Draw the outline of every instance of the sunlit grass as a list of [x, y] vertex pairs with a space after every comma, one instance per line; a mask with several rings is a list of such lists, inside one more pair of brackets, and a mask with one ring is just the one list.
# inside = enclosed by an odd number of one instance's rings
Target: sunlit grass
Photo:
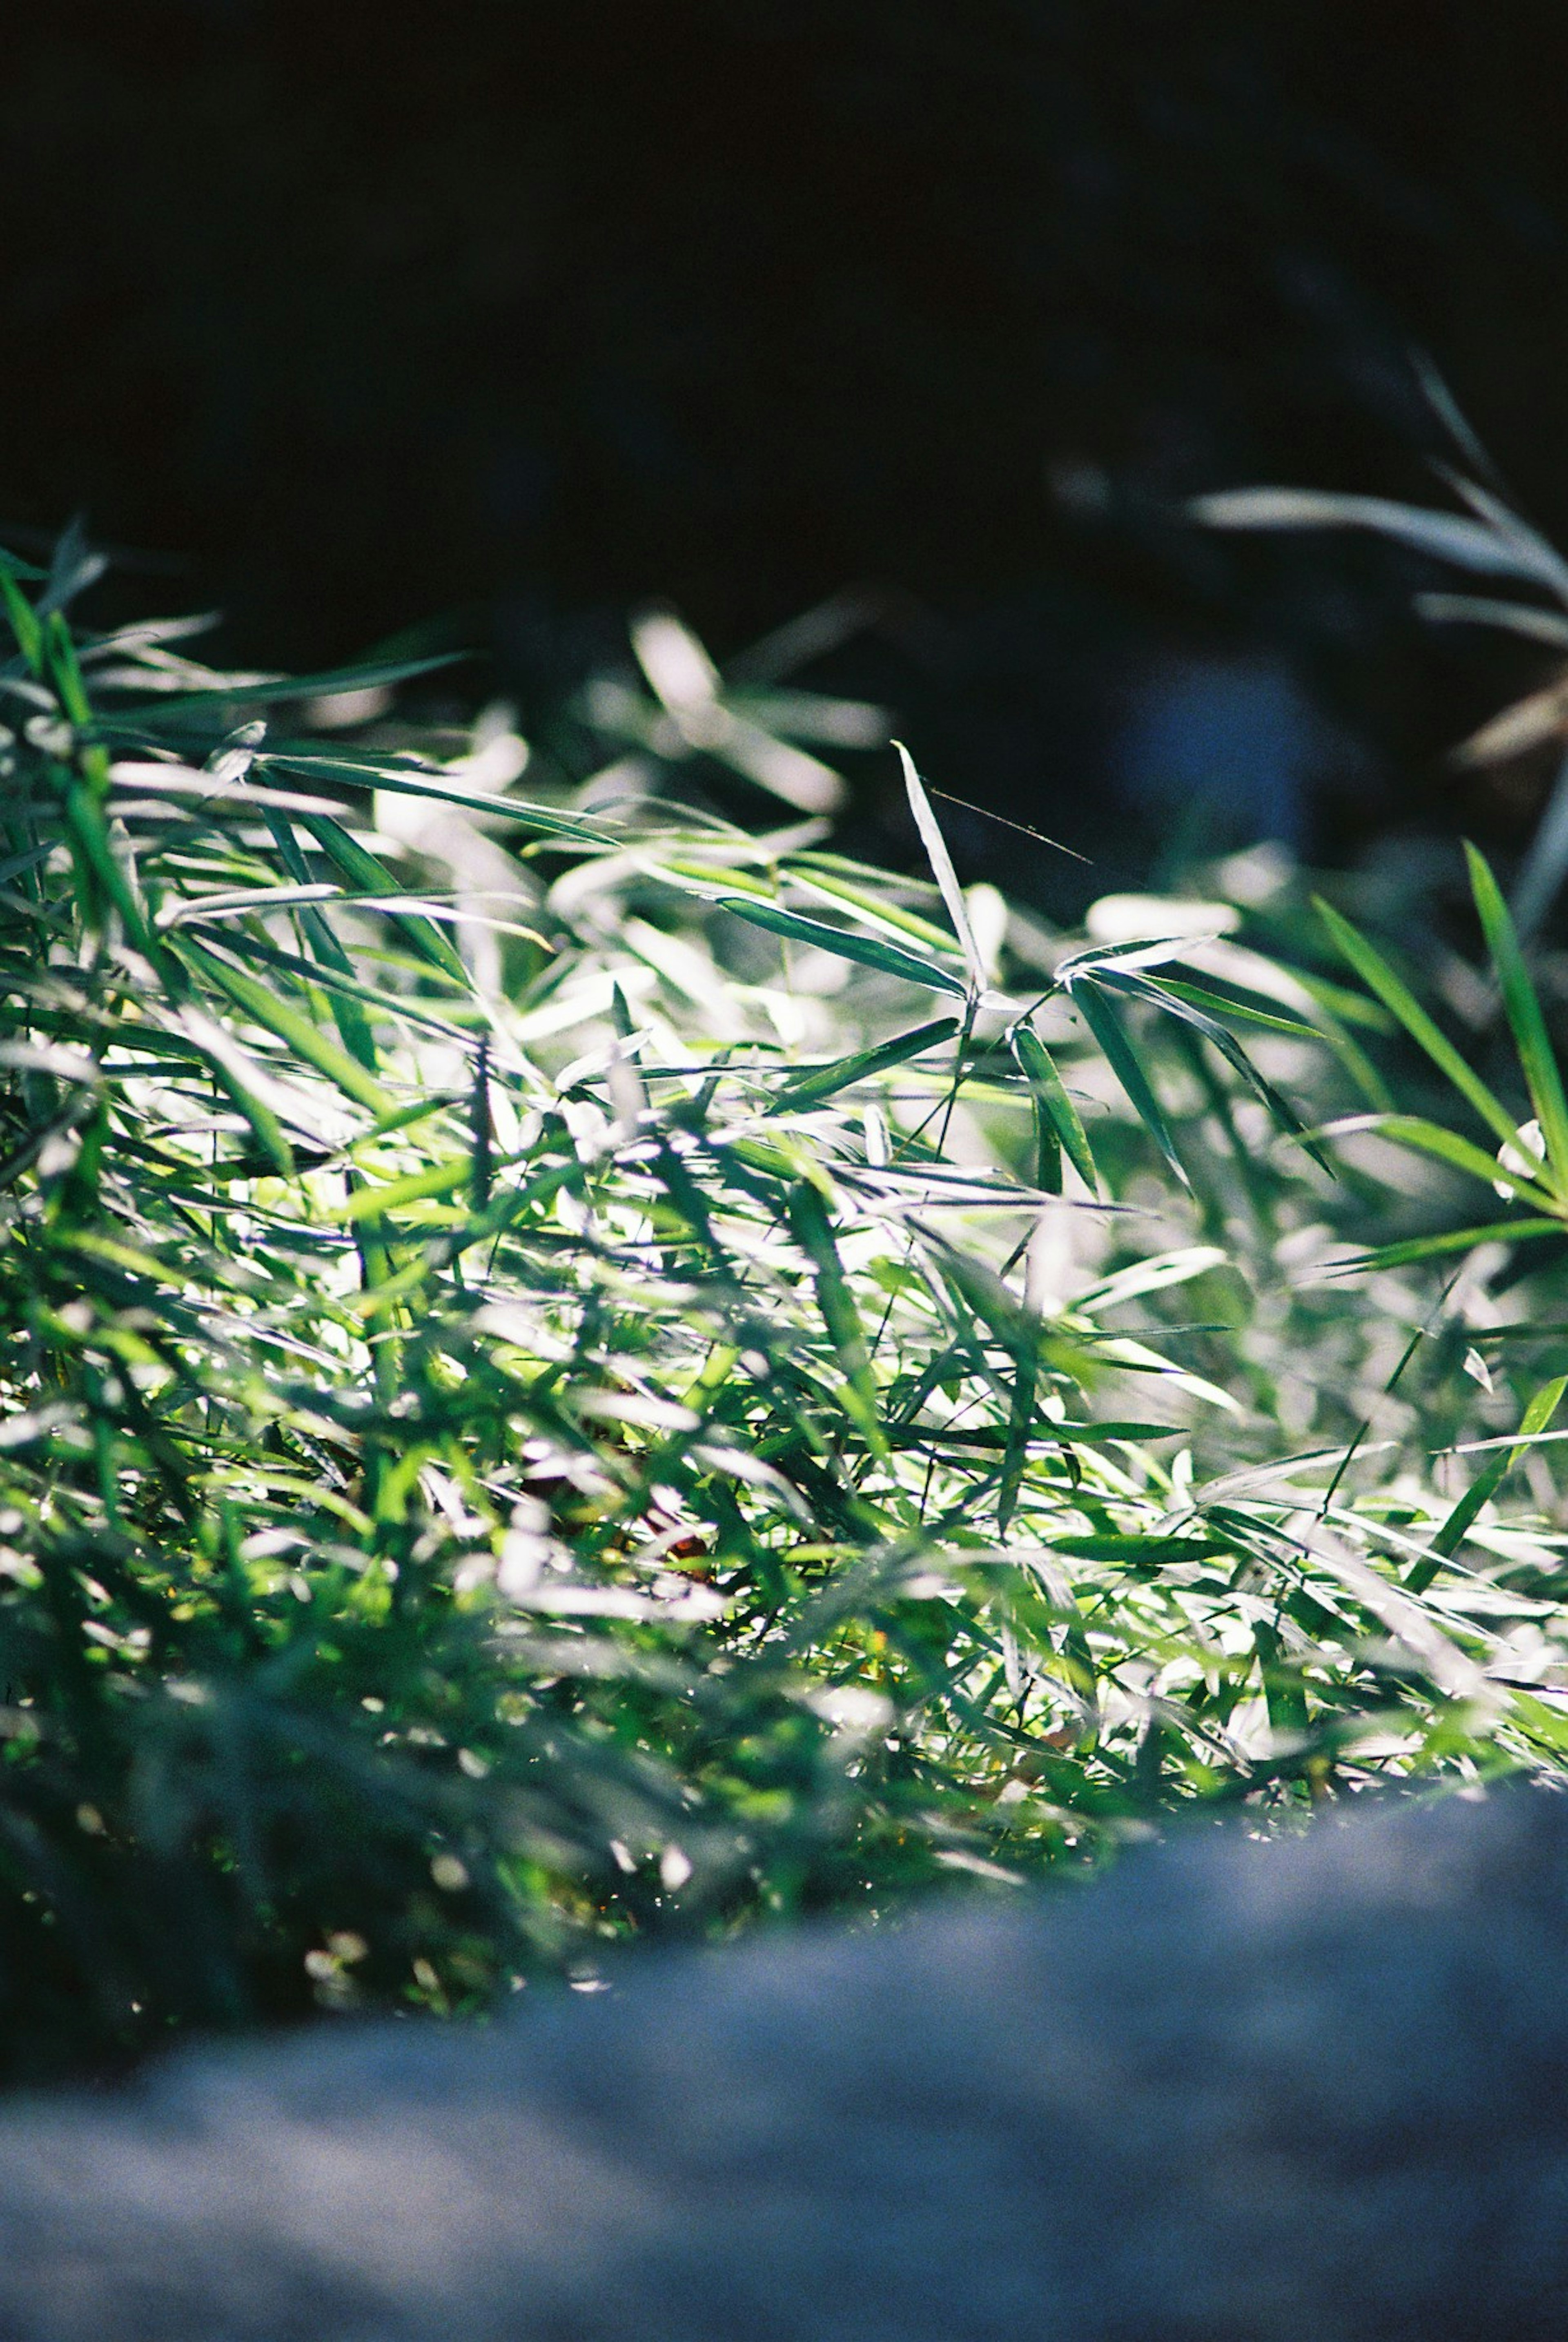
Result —
[[[639, 645], [654, 700], [623, 676], [604, 695], [609, 755], [637, 740], [634, 789], [524, 766], [522, 745], [418, 756], [405, 733], [295, 734], [291, 706], [397, 683], [385, 666], [285, 685], [210, 676], [155, 632], [70, 633], [71, 545], [49, 582], [11, 565], [0, 1036], [5, 1267], [0, 1438], [0, 2038], [12, 2074], [134, 2053], [180, 2024], [227, 2025], [375, 2002], [465, 2009], [545, 1967], [589, 1970], [609, 1938], [734, 1927], [818, 1906], [876, 1912], [944, 1877], [1016, 1883], [1205, 1801], [1286, 1815], [1373, 1779], [1560, 1761], [1559, 1545], [1539, 1482], [1500, 1510], [1548, 1451], [1547, 1375], [1515, 1397], [1502, 1350], [1443, 1316], [1424, 1259], [1463, 1223], [1404, 1229], [1418, 1187], [1308, 1130], [1351, 1106], [1376, 1117], [1401, 1003], [1366, 955], [1330, 978], [1326, 938], [1288, 976], [1242, 938], [1070, 939], [960, 887], [914, 766], [906, 777], [933, 878], [906, 882], [842, 859], [816, 820], [759, 835], [656, 789], [691, 774], [694, 727], [752, 782], [805, 777], [710, 715], [680, 728], [674, 636]], [[1557, 1226], [1557, 1154], [1503, 1185]], [[744, 715], [832, 743], [797, 694]], [[1404, 1245], [1347, 1285], [1321, 1272], [1391, 1232]], [[1556, 1116], [1533, 1026], [1523, 1088]], [[1459, 1462], [1434, 1451], [1505, 1435], [1512, 1444]]]

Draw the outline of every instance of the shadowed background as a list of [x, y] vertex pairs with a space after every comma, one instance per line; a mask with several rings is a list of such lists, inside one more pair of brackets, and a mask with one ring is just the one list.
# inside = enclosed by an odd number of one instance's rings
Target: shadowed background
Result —
[[[1534, 0], [1324, 0], [1313, 9], [1216, 0], [700, 0], [324, 9], [297, 0], [153, 0], [43, 11], [10, 38], [0, 109], [7, 175], [0, 293], [9, 360], [0, 382], [0, 518], [25, 546], [79, 510], [128, 564], [112, 599], [225, 609], [225, 651], [247, 661], [325, 665], [434, 614], [487, 656], [472, 686], [517, 696], [526, 728], [624, 640], [625, 612], [654, 595], [674, 603], [721, 659], [843, 587], [864, 588], [854, 626], [808, 676], [885, 700], [939, 782], [1093, 850], [1098, 887], [1207, 845], [1275, 834], [1317, 854], [1355, 851], [1379, 831], [1467, 825], [1504, 852], [1523, 839], [1546, 768], [1462, 781], [1441, 760], [1451, 741], [1541, 672], [1541, 653], [1420, 626], [1407, 609], [1419, 563], [1372, 541], [1215, 542], [1182, 521], [1183, 497], [1258, 478], [1427, 497], [1444, 440], [1409, 359], [1428, 351], [1533, 515], [1568, 534], [1568, 477], [1557, 414], [1568, 262], [1568, 158], [1559, 133], [1568, 18]], [[960, 858], [1019, 880], [1020, 841], [954, 813]], [[1073, 864], [1037, 855], [1028, 882], [1066, 904], [1088, 884]], [[859, 800], [874, 816], [893, 777], [862, 757]]]

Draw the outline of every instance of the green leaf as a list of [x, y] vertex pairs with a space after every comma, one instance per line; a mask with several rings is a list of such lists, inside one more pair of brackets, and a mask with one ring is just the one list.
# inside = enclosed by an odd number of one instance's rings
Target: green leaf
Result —
[[1072, 987], [1072, 996], [1139, 1117], [1149, 1131], [1164, 1158], [1184, 1188], [1191, 1184], [1174, 1145], [1166, 1119], [1135, 1052], [1111, 1004], [1090, 981]]
[[277, 1116], [257, 1093], [266, 1077], [255, 1078], [252, 1060], [235, 1037], [224, 1027], [188, 1006], [177, 1012], [182, 1031], [203, 1057], [215, 1079], [249, 1125], [263, 1156], [281, 1176], [292, 1176], [295, 1166], [293, 1153]]
[[1206, 1536], [1185, 1534], [1119, 1535], [1108, 1533], [1051, 1538], [1051, 1550], [1071, 1557], [1120, 1562], [1132, 1566], [1161, 1566], [1201, 1560], [1232, 1551], [1231, 1544]]
[[[338, 1032], [350, 1054], [374, 1076], [379, 1068], [373, 1030], [359, 1000], [335, 987], [328, 995]], [[337, 974], [353, 979], [352, 962], [324, 913], [311, 905], [301, 909], [300, 926], [315, 956]], [[310, 884], [309, 871], [290, 823], [284, 816], [268, 808], [265, 816], [290, 876], [302, 886]]]
[[1517, 1120], [1487, 1087], [1374, 947], [1329, 904], [1316, 896], [1313, 905], [1341, 954], [1385, 1007], [1468, 1101], [1502, 1142], [1512, 1144], [1517, 1136]]
[[1321, 1029], [1300, 1019], [1258, 1007], [1249, 1001], [1166, 976], [1160, 979], [1160, 991], [1175, 996], [1214, 1017], [1229, 1017], [1294, 1037], [1320, 1044], [1323, 1037]]
[[865, 1081], [941, 1046], [959, 1032], [959, 1020], [952, 1016], [936, 1019], [878, 1046], [844, 1056], [827, 1065], [795, 1074], [780, 1088], [766, 1110], [771, 1113], [800, 1109], [821, 1103], [844, 1089]]
[[1104, 969], [1096, 979], [1105, 987], [1144, 1001], [1197, 1030], [1232, 1066], [1263, 1104], [1279, 1130], [1297, 1140], [1321, 1166], [1333, 1176], [1333, 1166], [1291, 1105], [1253, 1063], [1240, 1042], [1217, 1019], [1193, 1006], [1181, 992], [1139, 974]]
[[1348, 1136], [1365, 1129], [1443, 1161], [1491, 1186], [1510, 1187], [1515, 1195], [1540, 1206], [1553, 1206], [1558, 1199], [1538, 1183], [1512, 1171], [1467, 1139], [1424, 1118], [1401, 1115], [1368, 1115], [1327, 1126], [1330, 1136]]
[[846, 905], [876, 927], [886, 929], [913, 944], [949, 954], [957, 950], [954, 938], [932, 922], [868, 886], [853, 884], [834, 866], [824, 866], [822, 857], [804, 856], [791, 864], [791, 881], [809, 893], [821, 895], [835, 905]]
[[887, 1453], [865, 1335], [843, 1265], [822, 1195], [807, 1179], [793, 1186], [788, 1198], [789, 1221], [796, 1240], [814, 1266], [818, 1305], [846, 1381], [845, 1398], [874, 1453]]
[[394, 1111], [392, 1099], [365, 1069], [321, 1033], [317, 1026], [280, 993], [272, 991], [191, 938], [181, 938], [177, 956], [210, 984], [227, 995], [255, 1023], [270, 1031], [347, 1095], [380, 1116]]
[[145, 913], [112, 846], [96, 795], [84, 780], [73, 779], [66, 791], [63, 817], [87, 904], [107, 901], [119, 915], [128, 938], [154, 966], [168, 972], [168, 956], [148, 925]]
[[953, 972], [879, 938], [863, 936], [772, 905], [727, 895], [718, 897], [718, 906], [759, 927], [925, 987], [966, 998], [967, 987]]
[[944, 836], [909, 752], [900, 741], [893, 742], [903, 766], [909, 804], [941, 894], [969, 971], [972, 994], [978, 996], [986, 987], [986, 971], [971, 927], [965, 903]]
[[26, 665], [35, 676], [41, 674], [43, 666], [43, 627], [32, 606], [16, 584], [15, 574], [9, 566], [0, 565], [0, 596], [18, 647]]
[[1453, 1507], [1430, 1543], [1429, 1555], [1417, 1561], [1406, 1574], [1404, 1584], [1413, 1594], [1424, 1591], [1437, 1576], [1441, 1561], [1453, 1556], [1506, 1475], [1524, 1452], [1530, 1439], [1546, 1428], [1568, 1386], [1568, 1376], [1559, 1376], [1543, 1385], [1530, 1399], [1520, 1425], [1520, 1443], [1511, 1446], [1490, 1461]]
[[[1066, 1156], [1093, 1195], [1099, 1194], [1097, 1173], [1084, 1126], [1054, 1061], [1033, 1023], [1026, 1019], [1012, 1028], [1007, 1039], [1030, 1091], [1035, 1112], [1037, 1135], [1042, 1171], [1046, 1166], [1045, 1140], [1048, 1136]], [[1051, 1188], [1052, 1181], [1042, 1176], [1040, 1186]]]
[[375, 662], [306, 676], [281, 676], [237, 684], [215, 674], [211, 683], [182, 694], [159, 698], [158, 714], [164, 718], [211, 712], [215, 703], [265, 706], [305, 698], [327, 697], [345, 693], [388, 686], [445, 668], [468, 657], [467, 652], [455, 651], [414, 658]]
[[1334, 1263], [1326, 1273], [1333, 1276], [1377, 1271], [1415, 1265], [1431, 1258], [1473, 1249], [1483, 1243], [1521, 1241], [1546, 1236], [1563, 1236], [1568, 1231], [1562, 1220], [1539, 1217], [1501, 1222], [1402, 1241], [1367, 1250], [1351, 1259]]
[[331, 1216], [350, 1225], [379, 1219], [410, 1203], [445, 1196], [468, 1184], [474, 1176], [474, 1157], [467, 1155], [378, 1186], [358, 1185]]
[[305, 814], [301, 820], [336, 866], [355, 888], [384, 898], [393, 921], [419, 955], [434, 965], [464, 990], [469, 989], [468, 975], [461, 956], [437, 926], [426, 917], [396, 910], [395, 902], [404, 890], [385, 864], [358, 843], [342, 825], [329, 817]]
[[1544, 1136], [1553, 1187], [1561, 1196], [1568, 1196], [1568, 1100], [1536, 992], [1526, 969], [1512, 917], [1484, 858], [1467, 841], [1465, 850], [1475, 902], [1498, 977], [1504, 1006], [1535, 1113]]

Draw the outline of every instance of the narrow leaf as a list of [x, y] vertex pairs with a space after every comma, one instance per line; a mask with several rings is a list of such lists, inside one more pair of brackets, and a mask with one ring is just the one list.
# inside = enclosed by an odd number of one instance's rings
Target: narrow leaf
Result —
[[317, 1026], [280, 993], [269, 989], [193, 940], [183, 937], [177, 950], [185, 964], [234, 1001], [255, 1023], [274, 1033], [346, 1094], [378, 1116], [393, 1112], [393, 1101], [365, 1069], [321, 1033]]
[[[304, 825], [350, 883], [367, 893], [390, 898], [394, 902], [404, 890], [381, 860], [360, 845], [340, 823], [329, 818], [309, 815], [302, 816]], [[466, 990], [468, 985], [467, 972], [459, 954], [435, 924], [422, 916], [391, 910], [391, 916], [414, 948]]]
[[1495, 967], [1506, 1013], [1532, 1100], [1543, 1134], [1553, 1185], [1559, 1193], [1568, 1192], [1568, 1102], [1539, 999], [1525, 966], [1513, 922], [1485, 859], [1467, 841], [1465, 849], [1476, 906]]
[[794, 1237], [814, 1266], [818, 1306], [845, 1379], [845, 1397], [874, 1452], [886, 1454], [886, 1440], [881, 1423], [868, 1345], [822, 1196], [808, 1180], [801, 1180], [792, 1188], [788, 1201], [789, 1220]]
[[938, 886], [969, 969], [972, 991], [977, 996], [986, 990], [987, 974], [969, 921], [965, 902], [944, 836], [910, 754], [901, 741], [893, 743], [902, 762], [909, 803]]
[[1199, 522], [1221, 529], [1284, 529], [1347, 527], [1369, 530], [1432, 557], [1484, 574], [1520, 577], [1555, 587], [1554, 565], [1543, 565], [1510, 539], [1479, 519], [1434, 511], [1383, 498], [1274, 488], [1254, 488], [1223, 492], [1196, 499], [1189, 508]]
[[1368, 1250], [1345, 1260], [1333, 1263], [1325, 1273], [1333, 1276], [1412, 1266], [1432, 1258], [1473, 1249], [1483, 1243], [1528, 1240], [1545, 1236], [1562, 1236], [1568, 1233], [1562, 1219], [1538, 1217], [1496, 1223], [1408, 1239]]
[[1556, 1200], [1543, 1186], [1507, 1168], [1503, 1164], [1456, 1133], [1422, 1117], [1400, 1115], [1370, 1115], [1352, 1117], [1326, 1126], [1326, 1135], [1343, 1137], [1363, 1131], [1373, 1132], [1401, 1145], [1429, 1155], [1498, 1189], [1505, 1188], [1539, 1208], [1552, 1206]]
[[1014, 1057], [1030, 1088], [1037, 1116], [1044, 1116], [1059, 1145], [1093, 1195], [1100, 1192], [1093, 1155], [1080, 1117], [1050, 1054], [1033, 1024], [1026, 1019], [1013, 1028], [1008, 1037]]
[[1165, 1161], [1183, 1186], [1190, 1186], [1189, 1177], [1178, 1154], [1165, 1117], [1135, 1053], [1109, 1000], [1087, 983], [1080, 989], [1074, 986], [1072, 996], [1127, 1097], [1150, 1133]]
[[860, 936], [775, 906], [728, 895], [718, 897], [718, 906], [757, 926], [923, 986], [966, 997], [966, 986], [951, 971], [881, 939]]
[[784, 1084], [767, 1109], [772, 1114], [813, 1106], [942, 1045], [958, 1033], [960, 1024], [955, 1017], [944, 1017], [925, 1024], [877, 1047], [848, 1055], [824, 1066], [796, 1074]]
[[1436, 1576], [1441, 1559], [1448, 1558], [1456, 1551], [1486, 1503], [1523, 1453], [1530, 1439], [1545, 1429], [1568, 1387], [1568, 1376], [1549, 1380], [1529, 1401], [1520, 1426], [1520, 1441], [1492, 1459], [1455, 1505], [1431, 1542], [1429, 1555], [1415, 1563], [1406, 1576], [1405, 1585], [1412, 1593], [1424, 1592]]
[[1313, 905], [1342, 956], [1417, 1044], [1462, 1094], [1503, 1143], [1512, 1143], [1516, 1136], [1517, 1120], [1482, 1081], [1374, 947], [1328, 903], [1316, 897]]

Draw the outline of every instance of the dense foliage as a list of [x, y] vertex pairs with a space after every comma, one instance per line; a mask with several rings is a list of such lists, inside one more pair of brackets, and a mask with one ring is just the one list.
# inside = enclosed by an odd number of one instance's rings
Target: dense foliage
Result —
[[[343, 724], [399, 677], [392, 667], [283, 683], [197, 667], [172, 626], [74, 634], [63, 613], [87, 567], [72, 542], [42, 581], [11, 560], [0, 956], [0, 2044], [11, 2075], [130, 2055], [168, 2032], [369, 2003], [465, 2008], [551, 1967], [589, 1977], [605, 1942], [831, 1905], [875, 1913], [944, 1876], [1015, 1883], [1204, 1802], [1285, 1817], [1372, 1778], [1558, 1764], [1568, 1741], [1550, 1447], [1554, 1240], [1568, 1214], [1568, 1121], [1540, 1008], [1485, 868], [1477, 887], [1523, 1060], [1498, 1104], [1387, 961], [1345, 924], [1314, 925], [1277, 857], [1233, 860], [1212, 903], [1107, 900], [1075, 938], [954, 877], [930, 798], [906, 767], [932, 881], [904, 881], [836, 856], [817, 816], [755, 836], [704, 807], [700, 774], [713, 754], [799, 805], [830, 800], [832, 775], [805, 750], [861, 719], [800, 696], [726, 699], [692, 640], [664, 620], [585, 707], [616, 761], [584, 786], [558, 771], [530, 789], [524, 746], [496, 718], [461, 743]], [[1421, 1069], [1458, 1081], [1479, 1135], [1391, 1106]], [[1497, 1182], [1520, 1224], [1466, 1229], [1457, 1186]]]

